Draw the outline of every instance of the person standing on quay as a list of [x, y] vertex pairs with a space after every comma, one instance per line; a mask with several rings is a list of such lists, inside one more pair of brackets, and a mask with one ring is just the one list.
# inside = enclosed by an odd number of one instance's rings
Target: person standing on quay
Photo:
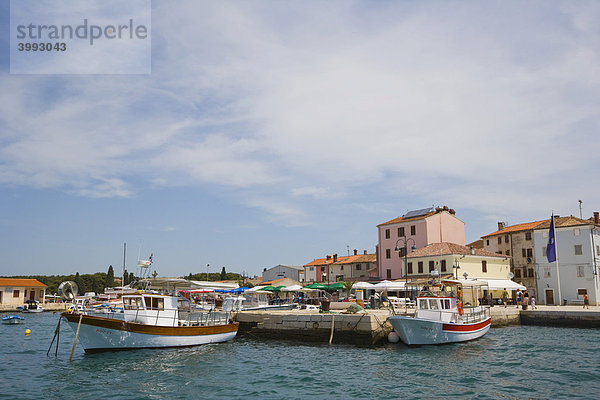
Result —
[[516, 300], [517, 304], [516, 308], [519, 308], [520, 304], [521, 306], [522, 293], [520, 289], [519, 289], [516, 294], [517, 296]]
[[534, 296], [532, 296], [531, 299], [531, 303], [532, 309], [536, 309], [536, 300]]
[[523, 295], [523, 305], [525, 309], [528, 306], [529, 302], [529, 294], [527, 290], [526, 289]]
[[504, 305], [505, 309], [507, 307], [508, 299], [508, 293], [506, 289], [505, 287], [502, 293], [502, 301]]
[[584, 300], [584, 304], [583, 308], [585, 309], [585, 308], [589, 309], [589, 299], [587, 293], [585, 293], [583, 298]]

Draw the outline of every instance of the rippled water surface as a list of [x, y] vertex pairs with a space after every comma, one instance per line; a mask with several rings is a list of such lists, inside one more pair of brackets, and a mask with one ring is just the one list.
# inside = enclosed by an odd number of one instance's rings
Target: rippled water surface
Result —
[[[600, 398], [600, 330], [539, 327], [514, 327], [493, 329], [483, 338], [470, 343], [409, 348], [401, 344], [372, 348], [364, 348], [347, 345], [306, 344], [238, 338], [232, 342], [184, 349], [144, 350], [85, 355], [80, 346], [76, 348], [73, 362], [68, 361], [75, 335], [65, 323], [62, 327], [58, 357], [46, 356], [58, 319], [58, 314], [44, 313], [37, 315], [26, 315], [26, 324], [13, 326], [0, 325], [0, 397], [24, 399], [55, 398], [80, 398], [155, 399], [234, 398], [244, 397], [272, 399], [293, 398], [335, 399], [358, 398], [397, 398], [406, 399], [441, 398], [516, 399]], [[24, 336], [25, 329], [31, 329], [31, 336]]]

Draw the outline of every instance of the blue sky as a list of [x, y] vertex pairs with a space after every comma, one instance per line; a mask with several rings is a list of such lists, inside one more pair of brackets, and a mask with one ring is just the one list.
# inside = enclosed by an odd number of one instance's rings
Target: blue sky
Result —
[[155, 254], [155, 268], [161, 276], [174, 276], [220, 269], [255, 274], [277, 264], [303, 264], [330, 253], [346, 254], [347, 248], [375, 252], [376, 225], [414, 209], [435, 205], [449, 205], [465, 223], [468, 242], [495, 230], [498, 220], [512, 224], [546, 218], [552, 212], [577, 215], [580, 198], [586, 218], [600, 208], [598, 183], [600, 84], [600, 4], [596, 2], [376, 2], [372, 1], [296, 2], [252, 1], [242, 2], [152, 1], [152, 73], [148, 75], [9, 75], [9, 1], [0, 0], [0, 274], [62, 274], [106, 271], [108, 265], [121, 266], [123, 241], [128, 243], [128, 266], [133, 267], [141, 248], [142, 255]]

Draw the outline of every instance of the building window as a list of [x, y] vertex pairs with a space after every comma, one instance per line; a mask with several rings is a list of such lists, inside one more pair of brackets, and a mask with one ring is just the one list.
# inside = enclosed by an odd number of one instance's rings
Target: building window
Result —
[[489, 239], [486, 239], [486, 245], [489, 246], [490, 244]]
[[26, 299], [27, 295], [27, 291], [25, 288], [24, 292], [24, 296]]
[[404, 227], [400, 227], [397, 229], [398, 237], [404, 237], [405, 235]]
[[498, 244], [501, 244], [502, 243], [502, 239], [499, 235], [498, 240]]
[[498, 254], [502, 255], [502, 251], [497, 251], [496, 254]]
[[521, 278], [521, 270], [519, 267], [518, 269], [516, 268], [514, 272], [515, 272], [515, 278]]
[[20, 290], [13, 290], [13, 298], [18, 298], [20, 294]]
[[385, 238], [388, 239], [390, 238], [390, 229], [386, 229], [385, 232]]
[[386, 272], [387, 277], [386, 279], [390, 280], [392, 277], [392, 273], [391, 269], [387, 269]]
[[487, 262], [486, 260], [482, 260], [482, 271], [483, 273], [487, 273]]
[[505, 243], [509, 243], [509, 235], [505, 235]]
[[505, 255], [510, 255], [510, 250], [506, 250]]
[[545, 267], [544, 270], [544, 277], [546, 278], [550, 278], [551, 276], [551, 268], [549, 267]]
[[532, 268], [528, 269], [528, 275], [530, 278], [534, 278], [535, 277], [534, 270], [535, 269]]
[[391, 257], [391, 249], [386, 249], [386, 259], [390, 259]]
[[532, 248], [528, 248], [527, 250], [526, 248], [526, 256], [529, 257], [533, 257], [533, 250]]
[[344, 266], [342, 265], [340, 265], [340, 270], [343, 271], [344, 270]]
[[528, 240], [532, 240], [532, 233], [530, 232], [525, 232], [525, 239]]
[[310, 271], [314, 271], [314, 267], [310, 267], [309, 269]]
[[413, 267], [412, 262], [409, 262], [407, 265], [408, 274], [413, 274]]
[[574, 245], [574, 249], [575, 255], [581, 255], [583, 254], [582, 249], [582, 245]]
[[356, 264], [356, 268], [357, 272], [359, 270], [361, 270], [362, 266], [361, 264]]
[[423, 273], [423, 263], [424, 262], [420, 261], [418, 263], [418, 273], [421, 274]]
[[577, 289], [577, 294], [578, 296], [582, 296], [586, 294], [587, 294], [587, 289]]
[[446, 260], [441, 260], [441, 272], [446, 272], [447, 270], [446, 264]]
[[434, 269], [434, 265], [435, 265], [434, 261], [429, 261], [429, 272], [433, 271]]
[[580, 236], [580, 228], [574, 228], [573, 232], [574, 234], [574, 236]]
[[580, 265], [578, 265], [577, 267], [576, 265], [577, 271], [577, 276], [578, 278], [582, 278], [585, 277], [584, 270], [584, 266]]
[[411, 231], [411, 236], [417, 235], [416, 234], [416, 227], [417, 226], [413, 225], [410, 227]]

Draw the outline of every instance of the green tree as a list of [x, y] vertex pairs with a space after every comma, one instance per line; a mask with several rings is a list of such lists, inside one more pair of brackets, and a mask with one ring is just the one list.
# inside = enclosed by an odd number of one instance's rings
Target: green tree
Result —
[[126, 286], [129, 282], [129, 275], [126, 269], [124, 269], [123, 280], [122, 286]]
[[223, 265], [222, 270], [220, 276], [220, 280], [226, 280], [227, 278], [227, 274], [224, 266]]
[[114, 285], [114, 270], [112, 265], [109, 265], [106, 278], [105, 287], [113, 287]]

